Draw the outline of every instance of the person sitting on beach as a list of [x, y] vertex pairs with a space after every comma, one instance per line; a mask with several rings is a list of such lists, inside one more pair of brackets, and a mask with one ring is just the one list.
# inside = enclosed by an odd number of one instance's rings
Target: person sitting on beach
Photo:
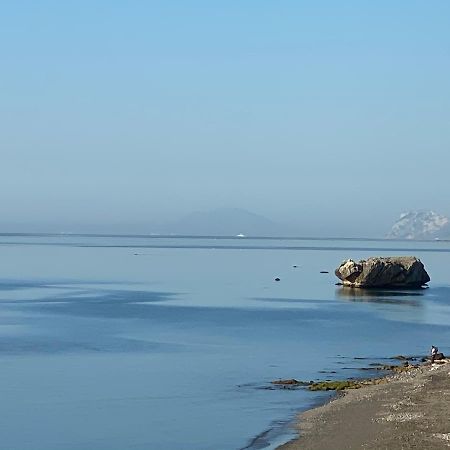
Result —
[[434, 361], [438, 352], [438, 348], [436, 346], [432, 345], [431, 348], [431, 363], [434, 363]]

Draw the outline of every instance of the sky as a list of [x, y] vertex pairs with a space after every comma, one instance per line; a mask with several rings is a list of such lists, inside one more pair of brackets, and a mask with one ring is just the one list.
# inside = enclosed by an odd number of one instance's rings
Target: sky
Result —
[[450, 149], [450, 1], [383, 0], [313, 1], [291, 0], [147, 0], [31, 1], [13, 0], [0, 3], [0, 93], [0, 231], [24, 224], [31, 230], [49, 224], [92, 224], [106, 229], [112, 222], [126, 226], [173, 220], [191, 212], [219, 208], [242, 208], [278, 221], [297, 224], [300, 234], [367, 235], [384, 233], [405, 209], [431, 209], [450, 216]]

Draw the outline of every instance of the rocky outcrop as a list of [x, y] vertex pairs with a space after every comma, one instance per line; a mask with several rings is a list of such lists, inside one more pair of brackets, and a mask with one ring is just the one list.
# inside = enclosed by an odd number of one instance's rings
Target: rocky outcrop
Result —
[[341, 280], [344, 286], [368, 288], [378, 287], [413, 288], [417, 288], [421, 287], [431, 280], [421, 261], [415, 257], [409, 256], [403, 257], [374, 257], [356, 262], [350, 259], [343, 262], [335, 271], [336, 276]]
[[450, 236], [450, 219], [447, 217], [436, 213], [432, 211], [411, 211], [402, 214], [392, 227], [392, 228], [386, 237], [392, 239], [448, 239]]

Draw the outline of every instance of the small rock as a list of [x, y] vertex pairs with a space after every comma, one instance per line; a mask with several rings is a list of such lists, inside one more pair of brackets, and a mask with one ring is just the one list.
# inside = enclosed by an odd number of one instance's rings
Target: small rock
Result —
[[272, 381], [271, 384], [278, 385], [284, 385], [284, 386], [288, 385], [307, 386], [310, 384], [310, 383], [293, 379], [280, 379], [278, 380]]

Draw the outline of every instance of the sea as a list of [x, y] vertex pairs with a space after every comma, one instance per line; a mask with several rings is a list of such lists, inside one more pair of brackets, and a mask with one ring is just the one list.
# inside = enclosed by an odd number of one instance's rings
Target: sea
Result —
[[[276, 387], [271, 380], [296, 378], [303, 381], [377, 376], [373, 364], [385, 362], [397, 355], [422, 357], [435, 344], [443, 353], [450, 353], [450, 242], [338, 239], [223, 237], [45, 234], [0, 234], [0, 448], [15, 450], [210, 450], [272, 449], [296, 436], [292, 425], [298, 413], [330, 399], [330, 393]], [[431, 278], [428, 288], [419, 290], [349, 290], [337, 285], [334, 270], [344, 259], [413, 254], [422, 260]]]

